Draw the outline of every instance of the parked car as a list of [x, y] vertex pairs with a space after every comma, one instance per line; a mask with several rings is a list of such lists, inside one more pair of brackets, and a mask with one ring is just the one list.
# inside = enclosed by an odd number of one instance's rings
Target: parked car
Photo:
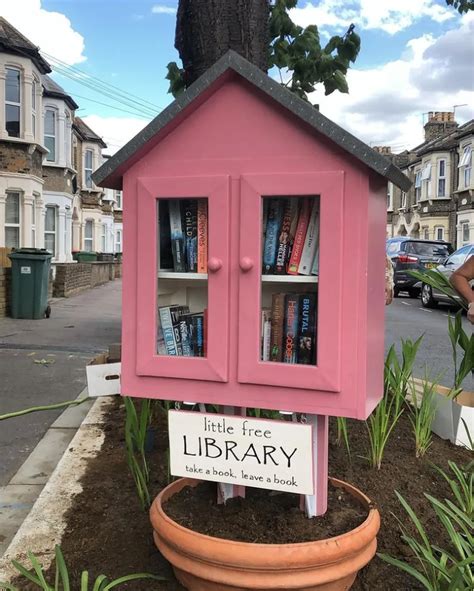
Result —
[[394, 269], [394, 294], [396, 298], [401, 290], [408, 292], [409, 296], [414, 298], [419, 296], [422, 287], [420, 282], [409, 274], [409, 271], [415, 270], [420, 271], [427, 269], [435, 268], [447, 259], [447, 258], [453, 251], [451, 244], [443, 241], [435, 241], [416, 239], [408, 237], [396, 237], [387, 240], [386, 247], [386, 251], [392, 262]]
[[[444, 274], [447, 278], [463, 264], [470, 256], [474, 256], [474, 243], [463, 246], [457, 250], [442, 263], [435, 268], [439, 271]], [[421, 287], [421, 299], [423, 307], [428, 308], [434, 308], [440, 303], [444, 303], [453, 304], [452, 300], [443, 293], [433, 288], [429, 285], [423, 283]]]

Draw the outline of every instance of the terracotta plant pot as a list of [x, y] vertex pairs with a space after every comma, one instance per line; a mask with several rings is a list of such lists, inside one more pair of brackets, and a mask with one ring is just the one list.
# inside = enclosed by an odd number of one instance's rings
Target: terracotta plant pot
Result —
[[266, 590], [345, 591], [351, 588], [359, 570], [371, 560], [376, 550], [376, 538], [380, 525], [380, 516], [367, 497], [356, 488], [342, 481], [331, 478], [331, 485], [343, 488], [367, 508], [368, 516], [362, 524], [353, 530], [329, 539], [311, 542], [288, 544], [258, 544], [238, 542], [207, 536], [180, 526], [164, 513], [162, 504], [186, 486], [196, 486], [200, 481], [184, 478], [174, 482], [165, 488], [154, 501], [150, 511], [156, 545], [165, 558], [172, 564], [177, 578], [189, 591], [229, 591]]

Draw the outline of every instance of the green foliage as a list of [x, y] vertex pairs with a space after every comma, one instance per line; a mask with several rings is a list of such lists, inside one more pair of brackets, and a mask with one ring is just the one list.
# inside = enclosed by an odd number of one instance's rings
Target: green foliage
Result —
[[343, 441], [346, 448], [348, 454], [349, 462], [351, 461], [351, 454], [349, 438], [348, 433], [347, 419], [344, 417], [337, 417], [337, 437], [336, 442], [339, 447]]
[[169, 81], [169, 86], [168, 93], [172, 94], [174, 98], [178, 97], [185, 89], [184, 74], [184, 69], [178, 67], [177, 62], [170, 62], [167, 66], [167, 74], [165, 78]]
[[429, 285], [442, 293], [452, 300], [453, 304], [463, 307], [466, 311], [468, 308], [468, 304], [466, 300], [456, 292], [445, 275], [436, 269], [427, 269], [423, 271], [412, 270], [407, 273], [424, 283]]
[[410, 536], [405, 528], [403, 523], [399, 520], [403, 540], [409, 547], [417, 561], [418, 569], [406, 562], [382, 553], [377, 554], [381, 559], [394, 566], [404, 571], [414, 578], [428, 591], [466, 591], [474, 588], [474, 574], [472, 570], [474, 541], [474, 524], [471, 518], [450, 500], [440, 501], [430, 495], [425, 494], [449, 540], [449, 549], [442, 548], [437, 545], [438, 539], [431, 541], [419, 518], [401, 494], [395, 491], [401, 504], [415, 528], [417, 536]]
[[451, 489], [458, 508], [466, 514], [469, 519], [474, 519], [474, 465], [471, 461], [467, 467], [459, 467], [453, 462], [449, 460], [448, 464], [451, 471], [454, 475], [452, 479], [449, 474], [437, 466], [433, 465], [435, 469], [447, 482]]
[[395, 403], [397, 411], [401, 408], [408, 392], [408, 385], [412, 376], [413, 368], [419, 348], [423, 339], [423, 335], [413, 342], [411, 339], [401, 339], [401, 361], [399, 358], [393, 344], [390, 348], [386, 358], [384, 370], [384, 391], [390, 393], [396, 398]]
[[474, 2], [470, 0], [446, 0], [446, 4], [453, 7], [454, 8], [461, 14], [466, 13], [471, 10], [474, 10]]
[[[280, 76], [283, 85], [302, 98], [308, 101], [307, 94], [313, 92], [316, 84], [321, 83], [325, 86], [325, 94], [329, 95], [336, 90], [345, 93], [349, 92], [346, 75], [351, 63], [355, 61], [360, 50], [360, 38], [354, 31], [354, 25], [350, 26], [344, 36], [333, 36], [324, 47], [321, 46], [319, 32], [316, 25], [310, 25], [304, 28], [293, 23], [289, 15], [289, 10], [297, 5], [297, 0], [276, 0], [271, 7], [270, 24], [270, 33], [271, 39], [269, 68], [276, 67], [280, 70]], [[282, 72], [285, 77], [290, 74], [289, 79], [284, 82]]]
[[432, 429], [432, 425], [436, 412], [435, 393], [436, 383], [431, 382], [425, 377], [423, 384], [423, 390], [420, 397], [418, 396], [415, 383], [411, 382], [411, 392], [412, 404], [408, 404], [409, 411], [409, 419], [411, 423], [415, 437], [415, 442], [416, 458], [423, 457], [431, 445], [433, 436]]
[[[42, 591], [71, 591], [70, 580], [67, 566], [63, 555], [60, 546], [56, 545], [55, 550], [56, 563], [55, 580], [54, 584], [47, 582], [44, 574], [43, 569], [35, 555], [31, 552], [26, 553], [33, 568], [29, 569], [17, 561], [13, 560], [12, 563], [18, 572], [28, 581], [34, 584]], [[83, 571], [81, 575], [81, 582], [80, 591], [108, 591], [120, 585], [133, 580], [146, 579], [152, 579], [158, 581], [166, 580], [162, 577], [146, 573], [139, 573], [126, 575], [111, 581], [104, 575], [99, 575], [89, 586], [89, 575], [88, 571]], [[0, 582], [1, 588], [7, 591], [20, 591], [20, 588], [9, 584]]]
[[[464, 380], [474, 368], [474, 334], [468, 336], [462, 325], [462, 312], [460, 310], [453, 320], [451, 316], [448, 317], [448, 329], [449, 337], [451, 342], [454, 371], [455, 374], [454, 383], [454, 389], [461, 389]], [[458, 365], [458, 351], [461, 350], [461, 360]]]
[[149, 478], [149, 471], [146, 458], [145, 449], [146, 433], [151, 421], [153, 400], [147, 399], [142, 399], [140, 403], [140, 408], [138, 412], [132, 399], [128, 397], [124, 397], [124, 401], [126, 414], [125, 429], [125, 437], [127, 461], [130, 471], [134, 479], [137, 493], [142, 509], [145, 510], [150, 506], [151, 500], [150, 493], [148, 488]]

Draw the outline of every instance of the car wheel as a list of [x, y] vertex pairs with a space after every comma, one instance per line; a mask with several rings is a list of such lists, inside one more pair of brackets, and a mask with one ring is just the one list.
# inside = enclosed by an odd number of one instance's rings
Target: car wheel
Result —
[[423, 283], [421, 291], [421, 298], [422, 306], [426, 308], [433, 308], [437, 306], [437, 301], [433, 297], [432, 287], [428, 285]]
[[412, 288], [408, 290], [409, 297], [414, 299], [418, 298], [420, 294], [420, 290], [418, 289]]

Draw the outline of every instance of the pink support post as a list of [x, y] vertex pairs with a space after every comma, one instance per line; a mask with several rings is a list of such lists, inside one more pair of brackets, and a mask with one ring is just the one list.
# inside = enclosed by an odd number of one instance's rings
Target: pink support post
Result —
[[[239, 497], [245, 498], [245, 486], [239, 485], [235, 485], [228, 483], [218, 483], [218, 504], [225, 504], [229, 499]], [[222, 409], [224, 414], [230, 415], [241, 416], [246, 416], [246, 408], [242, 408], [233, 406], [223, 406]]]
[[313, 464], [314, 494], [302, 496], [302, 505], [304, 503], [304, 509], [308, 518], [322, 515], [327, 511], [328, 493], [328, 416], [322, 415], [307, 415], [306, 419], [313, 427], [313, 455], [312, 460]]

